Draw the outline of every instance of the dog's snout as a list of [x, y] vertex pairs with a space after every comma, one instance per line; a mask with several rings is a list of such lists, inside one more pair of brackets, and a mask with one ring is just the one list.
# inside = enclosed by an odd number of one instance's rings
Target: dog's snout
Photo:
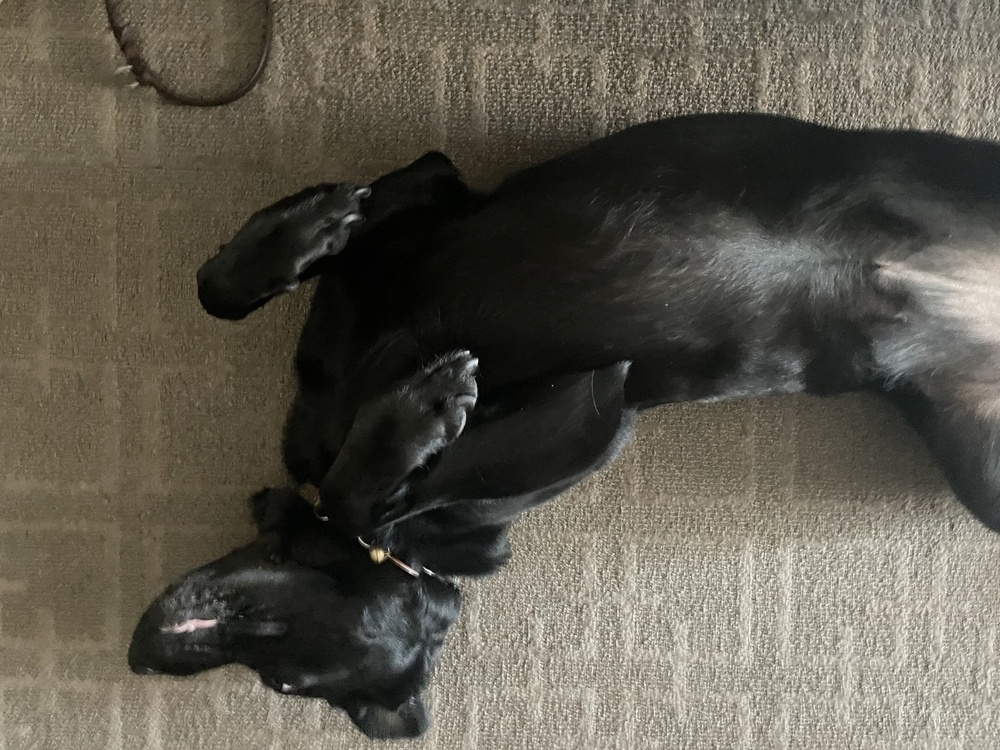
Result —
[[229, 293], [225, 286], [219, 282], [218, 275], [214, 273], [213, 259], [202, 266], [196, 273], [198, 299], [205, 311], [214, 316], [226, 318], [231, 312], [231, 306], [228, 302]]
[[128, 658], [128, 665], [130, 670], [135, 674], [141, 676], [150, 676], [162, 674], [163, 673], [149, 664], [151, 660], [148, 654], [134, 641], [129, 651]]

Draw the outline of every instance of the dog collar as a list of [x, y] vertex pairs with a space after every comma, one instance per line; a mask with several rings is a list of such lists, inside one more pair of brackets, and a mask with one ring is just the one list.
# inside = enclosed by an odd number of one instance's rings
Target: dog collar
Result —
[[407, 574], [415, 578], [426, 576], [434, 578], [454, 588], [456, 584], [451, 580], [423, 566], [416, 568], [409, 565], [393, 555], [385, 548], [367, 542], [360, 536], [356, 539], [362, 547], [366, 550], [373, 563], [379, 565], [388, 560]]
[[387, 549], [368, 543], [360, 536], [356, 539], [362, 547], [368, 551], [369, 558], [376, 564], [381, 564], [387, 560], [391, 562], [406, 573], [414, 577], [420, 577], [422, 573], [427, 573], [433, 575], [433, 573], [425, 568], [419, 570], [407, 564], [398, 558], [389, 553]]
[[[356, 538], [359, 544], [366, 550], [371, 561], [376, 564], [381, 564], [388, 560], [401, 570], [414, 578], [418, 578], [424, 575], [437, 579], [453, 587], [456, 586], [454, 582], [423, 566], [416, 568], [393, 555], [386, 548], [367, 542], [360, 536]], [[309, 482], [301, 486], [299, 490], [303, 497], [313, 506], [314, 513], [322, 522], [328, 522], [329, 518], [318, 513], [319, 493], [316, 487]]]

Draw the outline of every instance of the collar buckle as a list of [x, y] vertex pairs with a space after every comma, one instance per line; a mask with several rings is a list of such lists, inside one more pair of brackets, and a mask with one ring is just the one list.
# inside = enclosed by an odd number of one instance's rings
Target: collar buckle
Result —
[[411, 576], [419, 578], [423, 572], [431, 573], [425, 569], [417, 570], [391, 554], [386, 549], [366, 542], [359, 536], [357, 539], [360, 545], [368, 551], [369, 558], [376, 564], [381, 564], [387, 560], [391, 561], [396, 566]]

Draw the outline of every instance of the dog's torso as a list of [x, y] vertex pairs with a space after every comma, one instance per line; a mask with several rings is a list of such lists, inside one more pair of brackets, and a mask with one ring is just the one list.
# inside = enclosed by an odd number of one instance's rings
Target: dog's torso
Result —
[[[845, 132], [774, 117], [733, 115], [680, 118], [633, 128], [511, 177], [489, 196], [451, 211], [442, 200], [439, 220], [412, 232], [405, 219], [388, 231], [352, 244], [328, 266], [303, 334], [299, 362], [321, 361], [329, 377], [316, 387], [304, 377], [300, 412], [322, 416], [325, 447], [309, 479], [316, 481], [349, 429], [359, 401], [343, 383], [360, 361], [363, 373], [386, 367], [383, 359], [362, 362], [380, 335], [393, 331], [424, 358], [461, 346], [480, 357], [480, 391], [487, 398], [513, 384], [630, 361], [626, 392], [632, 406], [800, 391], [830, 393], [885, 384], [941, 371], [941, 361], [969, 356], [968, 329], [994, 330], [1000, 315], [987, 306], [956, 311], [950, 331], [928, 324], [917, 260], [926, 265], [946, 260], [952, 268], [995, 265], [1000, 187], [1000, 152], [995, 145], [921, 133]], [[965, 289], [957, 281], [942, 293], [959, 309]]]

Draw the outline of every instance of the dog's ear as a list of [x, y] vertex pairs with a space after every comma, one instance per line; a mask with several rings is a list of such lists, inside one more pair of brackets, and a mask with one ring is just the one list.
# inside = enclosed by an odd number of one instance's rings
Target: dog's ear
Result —
[[398, 739], [418, 737], [425, 732], [429, 724], [427, 711], [419, 695], [413, 695], [397, 708], [393, 710], [368, 702], [352, 702], [344, 707], [354, 724], [367, 736], [374, 739]]
[[241, 319], [277, 295], [294, 290], [311, 272], [317, 261], [340, 252], [348, 241], [351, 226], [361, 222], [360, 204], [370, 193], [370, 189], [356, 184], [345, 183], [321, 185], [301, 191], [255, 213], [226, 245], [222, 246], [218, 254], [206, 262], [197, 272], [198, 295], [203, 308], [212, 316], [233, 320]]

